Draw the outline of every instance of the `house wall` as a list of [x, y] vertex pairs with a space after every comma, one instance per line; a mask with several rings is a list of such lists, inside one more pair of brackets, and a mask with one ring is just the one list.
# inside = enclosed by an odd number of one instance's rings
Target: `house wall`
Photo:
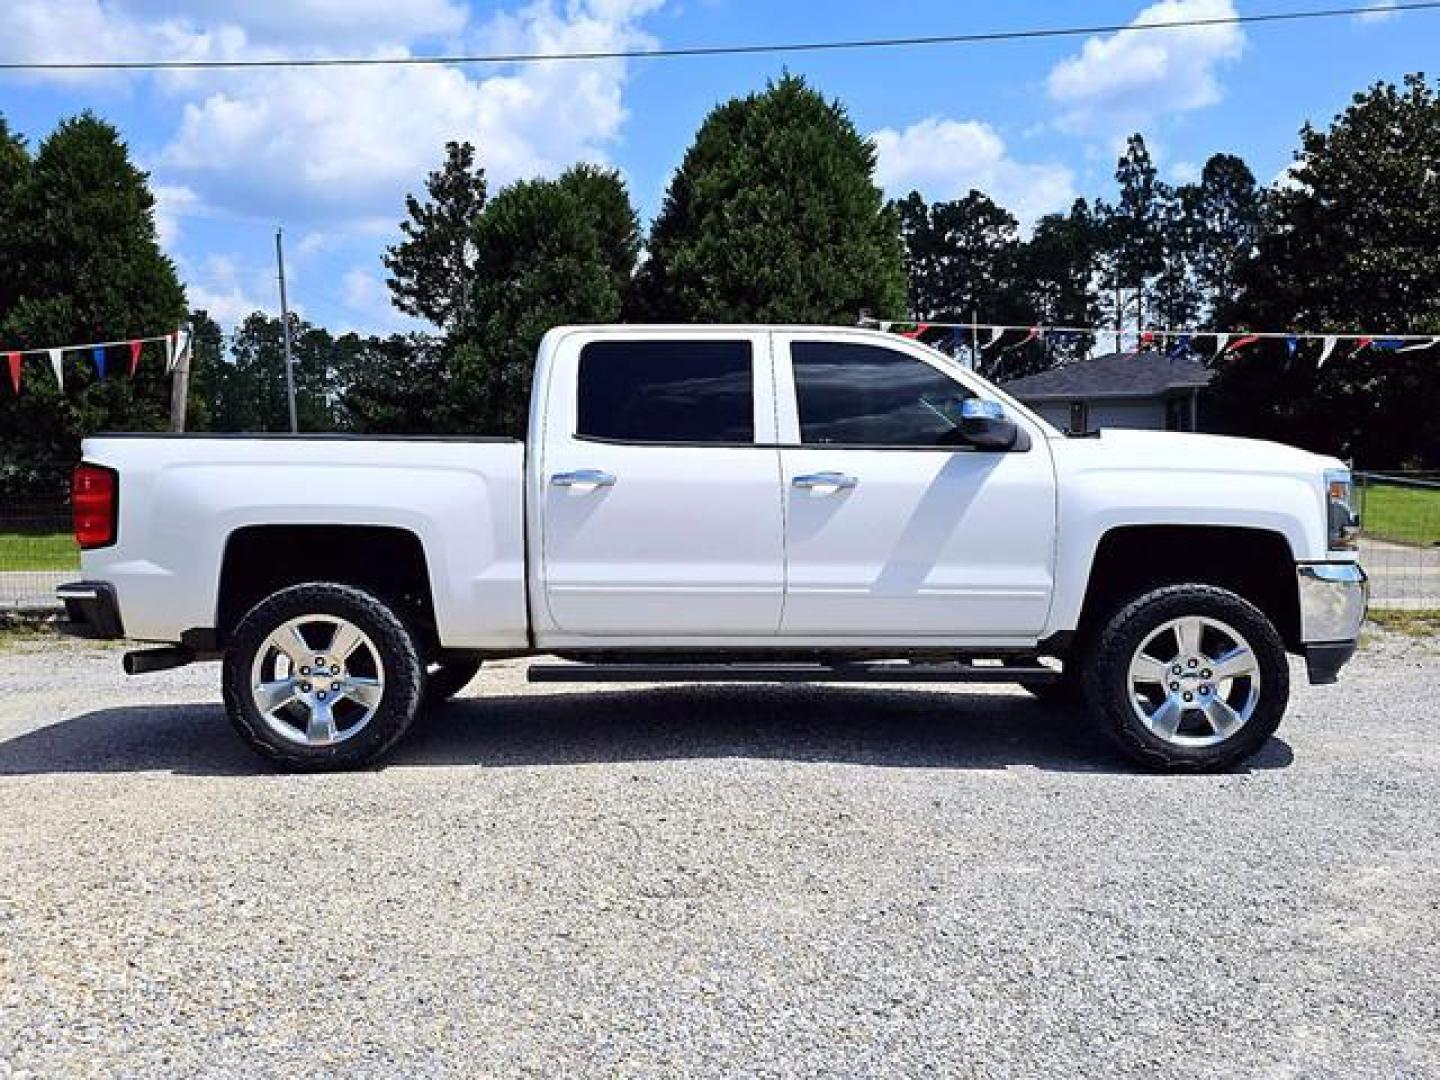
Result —
[[[1089, 429], [1108, 428], [1132, 428], [1165, 430], [1165, 409], [1163, 399], [1124, 399], [1120, 400], [1091, 400], [1088, 404], [1088, 425]], [[1071, 412], [1070, 403], [1062, 400], [1036, 403], [1024, 402], [1062, 431], [1069, 428]]]

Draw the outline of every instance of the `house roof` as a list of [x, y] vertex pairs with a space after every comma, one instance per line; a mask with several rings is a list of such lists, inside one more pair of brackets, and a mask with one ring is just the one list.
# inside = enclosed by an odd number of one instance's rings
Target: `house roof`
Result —
[[1075, 362], [1055, 369], [1005, 382], [1001, 388], [1021, 401], [1030, 402], [1108, 398], [1139, 398], [1162, 397], [1172, 391], [1207, 387], [1214, 373], [1194, 354], [1174, 360], [1159, 351], [1113, 353]]

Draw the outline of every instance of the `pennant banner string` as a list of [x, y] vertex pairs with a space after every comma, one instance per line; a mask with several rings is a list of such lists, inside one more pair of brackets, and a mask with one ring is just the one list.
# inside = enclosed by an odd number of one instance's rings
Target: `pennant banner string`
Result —
[[1196, 328], [1159, 328], [1132, 330], [1114, 327], [1036, 326], [1029, 324], [950, 323], [927, 320], [922, 322], [912, 321], [861, 319], [860, 325], [886, 330], [896, 327], [908, 327], [910, 337], [918, 333], [915, 327], [942, 329], [963, 329], [983, 337], [982, 346], [993, 344], [1008, 332], [1027, 333], [1029, 340], [1049, 334], [1115, 336], [1135, 334], [1145, 344], [1153, 343], [1156, 339], [1213, 337], [1219, 339], [1221, 349], [1233, 338], [1250, 343], [1261, 340], [1282, 340], [1286, 342], [1317, 341], [1328, 343], [1332, 340], [1348, 339], [1391, 351], [1426, 348], [1440, 343], [1440, 336], [1433, 334], [1400, 334], [1353, 331], [1346, 332], [1268, 331], [1248, 331], [1226, 332]]

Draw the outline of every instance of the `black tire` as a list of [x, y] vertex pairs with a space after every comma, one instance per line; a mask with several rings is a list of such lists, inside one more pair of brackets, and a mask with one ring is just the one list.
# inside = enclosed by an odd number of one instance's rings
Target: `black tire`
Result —
[[[253, 750], [286, 769], [301, 771], [345, 770], [368, 766], [383, 756], [405, 733], [416, 716], [424, 685], [423, 670], [412, 634], [396, 614], [381, 600], [357, 588], [331, 583], [308, 583], [287, 588], [258, 603], [238, 624], [223, 659], [222, 682], [225, 707], [232, 724]], [[354, 725], [355, 731], [328, 745], [308, 745], [283, 736], [261, 712], [251, 689], [251, 676], [262, 647], [273, 656], [267, 639], [288, 622], [311, 615], [321, 622], [327, 617], [344, 619], [368, 636], [366, 657], [378, 671], [379, 696], [368, 719]]]
[[[1099, 634], [1082, 675], [1083, 700], [1087, 712], [1127, 759], [1155, 771], [1209, 771], [1222, 769], [1246, 759], [1267, 742], [1277, 729], [1288, 703], [1289, 670], [1283, 641], [1266, 616], [1249, 602], [1226, 589], [1200, 584], [1180, 584], [1164, 587], [1138, 597], [1115, 613]], [[1255, 700], [1248, 720], [1227, 736], [1213, 726], [1208, 736], [1201, 725], [1208, 723], [1199, 703], [1212, 700], [1199, 694], [1218, 694], [1219, 682], [1193, 684], [1195, 704], [1181, 706], [1190, 734], [1183, 727], [1175, 732], [1175, 737], [1219, 739], [1209, 745], [1180, 745], [1155, 733], [1137, 714], [1138, 695], [1130, 680], [1131, 661], [1151, 636], [1173, 621], [1197, 617], [1218, 622], [1238, 633], [1252, 653], [1256, 669]], [[1182, 679], [1156, 688], [1179, 699], [1201, 675], [1188, 675], [1188, 662], [1177, 653], [1174, 658], [1186, 672]], [[1230, 694], [1246, 697], [1252, 684], [1243, 679], [1230, 683]]]
[[422, 708], [437, 706], [452, 698], [467, 686], [480, 670], [481, 660], [449, 660], [430, 664], [426, 674]]

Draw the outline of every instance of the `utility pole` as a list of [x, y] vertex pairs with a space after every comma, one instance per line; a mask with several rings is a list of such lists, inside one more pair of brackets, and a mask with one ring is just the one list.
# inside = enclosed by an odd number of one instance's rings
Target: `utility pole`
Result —
[[283, 338], [286, 383], [290, 429], [291, 433], [298, 433], [298, 426], [293, 367], [291, 332], [289, 318], [283, 257], [282, 230], [277, 227], [276, 238], [276, 249]]
[[176, 337], [174, 348], [181, 351], [175, 358], [175, 367], [172, 377], [170, 411], [171, 431], [179, 433], [185, 430], [191, 355], [193, 342], [193, 334], [189, 325]]

